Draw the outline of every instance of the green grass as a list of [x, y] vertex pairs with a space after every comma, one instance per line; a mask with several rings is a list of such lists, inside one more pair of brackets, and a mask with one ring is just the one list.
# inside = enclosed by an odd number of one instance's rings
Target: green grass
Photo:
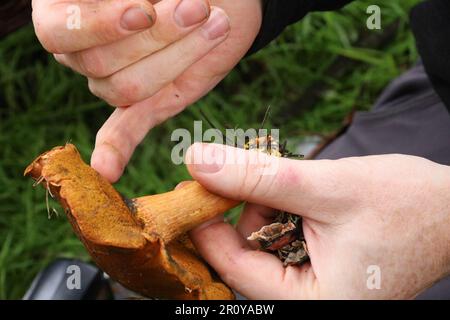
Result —
[[[355, 3], [339, 13], [319, 13], [308, 16], [301, 23], [289, 28], [279, 39], [264, 50], [245, 60], [232, 72], [214, 92], [178, 116], [153, 130], [137, 150], [117, 188], [126, 195], [133, 196], [171, 190], [179, 181], [190, 178], [184, 167], [171, 165], [170, 154], [173, 143], [169, 141], [172, 130], [181, 127], [192, 129], [194, 120], [202, 119], [197, 109], [201, 108], [213, 121], [224, 126], [246, 128], [258, 126], [268, 105], [273, 106], [267, 127], [281, 127], [281, 138], [291, 138], [291, 145], [299, 138], [312, 133], [328, 135], [339, 129], [345, 117], [353, 110], [367, 110], [388, 82], [412, 65], [417, 59], [414, 40], [408, 29], [408, 10], [417, 0], [388, 2], [371, 0]], [[35, 156], [52, 147], [70, 141], [77, 145], [86, 161], [90, 157], [96, 132], [112, 109], [89, 94], [85, 80], [55, 63], [40, 47], [29, 26], [0, 41], [0, 299], [20, 298], [38, 271], [56, 257], [75, 257], [89, 260], [88, 255], [74, 235], [64, 216], [48, 220], [45, 202], [45, 194], [42, 188], [32, 188], [32, 182], [22, 177], [24, 168]], [[381, 5], [383, 17], [383, 31], [370, 31], [365, 28], [365, 9], [369, 3]], [[56, 203], [51, 202], [51, 207], [60, 208]]]

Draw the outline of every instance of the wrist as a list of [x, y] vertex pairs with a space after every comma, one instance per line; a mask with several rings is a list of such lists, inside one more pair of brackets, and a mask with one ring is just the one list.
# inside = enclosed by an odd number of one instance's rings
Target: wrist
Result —
[[437, 236], [440, 241], [438, 242], [443, 250], [442, 254], [444, 258], [443, 265], [443, 274], [446, 275], [450, 274], [450, 166], [436, 164], [436, 170], [434, 174], [435, 188], [431, 193], [430, 198], [430, 204], [431, 206], [433, 201], [438, 203], [438, 208], [436, 212], [436, 216], [441, 218], [437, 221], [437, 225], [442, 224], [441, 226], [436, 229], [440, 231]]
[[446, 258], [447, 265], [446, 274], [450, 274], [450, 166], [444, 166], [445, 186], [443, 192], [445, 193], [444, 196], [446, 200], [445, 201], [444, 207], [446, 211], [445, 213], [447, 217], [446, 221], [447, 221], [446, 231], [445, 236], [446, 244], [445, 242], [444, 246], [446, 249], [447, 247]]

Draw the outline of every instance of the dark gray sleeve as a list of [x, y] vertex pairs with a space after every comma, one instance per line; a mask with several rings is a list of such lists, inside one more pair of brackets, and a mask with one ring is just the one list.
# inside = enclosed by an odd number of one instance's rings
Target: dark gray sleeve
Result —
[[429, 0], [418, 5], [411, 11], [411, 26], [416, 39], [418, 50], [428, 75], [436, 91], [450, 110], [450, 44], [449, 40], [450, 30], [450, 0]]
[[310, 12], [319, 11], [336, 10], [353, 1], [354, 0], [263, 0], [263, 22], [259, 33], [248, 54], [251, 54], [259, 50], [264, 47], [279, 35], [287, 26], [300, 20]]

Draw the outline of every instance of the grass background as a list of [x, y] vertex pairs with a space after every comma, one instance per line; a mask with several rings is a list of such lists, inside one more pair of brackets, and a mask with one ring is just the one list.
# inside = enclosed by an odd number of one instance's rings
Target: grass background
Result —
[[[172, 130], [181, 127], [192, 129], [193, 121], [202, 119], [197, 109], [202, 109], [217, 125], [246, 128], [258, 126], [268, 105], [273, 107], [266, 127], [281, 127], [281, 137], [289, 137], [291, 146], [300, 138], [312, 134], [329, 135], [339, 129], [347, 115], [353, 111], [368, 109], [386, 84], [418, 60], [414, 40], [407, 23], [409, 10], [419, 0], [385, 1], [356, 1], [342, 11], [311, 14], [300, 23], [289, 28], [280, 38], [265, 49], [245, 60], [208, 96], [181, 114], [153, 130], [137, 150], [117, 188], [127, 196], [133, 196], [168, 191], [180, 181], [189, 177], [184, 167], [171, 165], [170, 154], [173, 143], [169, 141]], [[89, 93], [85, 79], [58, 65], [41, 48], [30, 25], [0, 40], [0, 299], [21, 298], [37, 272], [56, 257], [74, 257], [89, 260], [88, 255], [74, 235], [64, 216], [48, 220], [43, 188], [32, 188], [32, 182], [22, 177], [24, 168], [40, 153], [54, 146], [70, 141], [77, 145], [85, 160], [89, 160], [96, 132], [112, 110]], [[382, 31], [371, 31], [366, 28], [366, 7], [371, 4], [378, 4], [382, 9]]]

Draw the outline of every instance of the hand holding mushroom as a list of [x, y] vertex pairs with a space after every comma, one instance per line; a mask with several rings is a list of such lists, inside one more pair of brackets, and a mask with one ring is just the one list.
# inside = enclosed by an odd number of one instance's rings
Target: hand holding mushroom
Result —
[[[213, 144], [205, 145], [193, 144], [187, 157], [188, 168], [193, 178], [210, 191], [223, 197], [248, 201], [236, 228], [216, 218], [190, 232], [195, 247], [227, 284], [248, 298], [257, 299], [365, 299], [399, 299], [412, 298], [450, 272], [450, 168], [418, 157], [399, 155], [389, 155], [347, 158], [339, 160], [294, 160], [266, 156], [259, 153]], [[311, 261], [301, 266], [284, 266], [278, 258], [272, 254], [257, 250], [254, 242], [245, 240], [251, 233], [272, 222], [275, 214], [273, 208], [303, 216], [303, 230]], [[193, 163], [194, 154], [203, 154], [210, 160], [206, 163]], [[264, 167], [278, 168], [271, 174], [261, 175]]]

